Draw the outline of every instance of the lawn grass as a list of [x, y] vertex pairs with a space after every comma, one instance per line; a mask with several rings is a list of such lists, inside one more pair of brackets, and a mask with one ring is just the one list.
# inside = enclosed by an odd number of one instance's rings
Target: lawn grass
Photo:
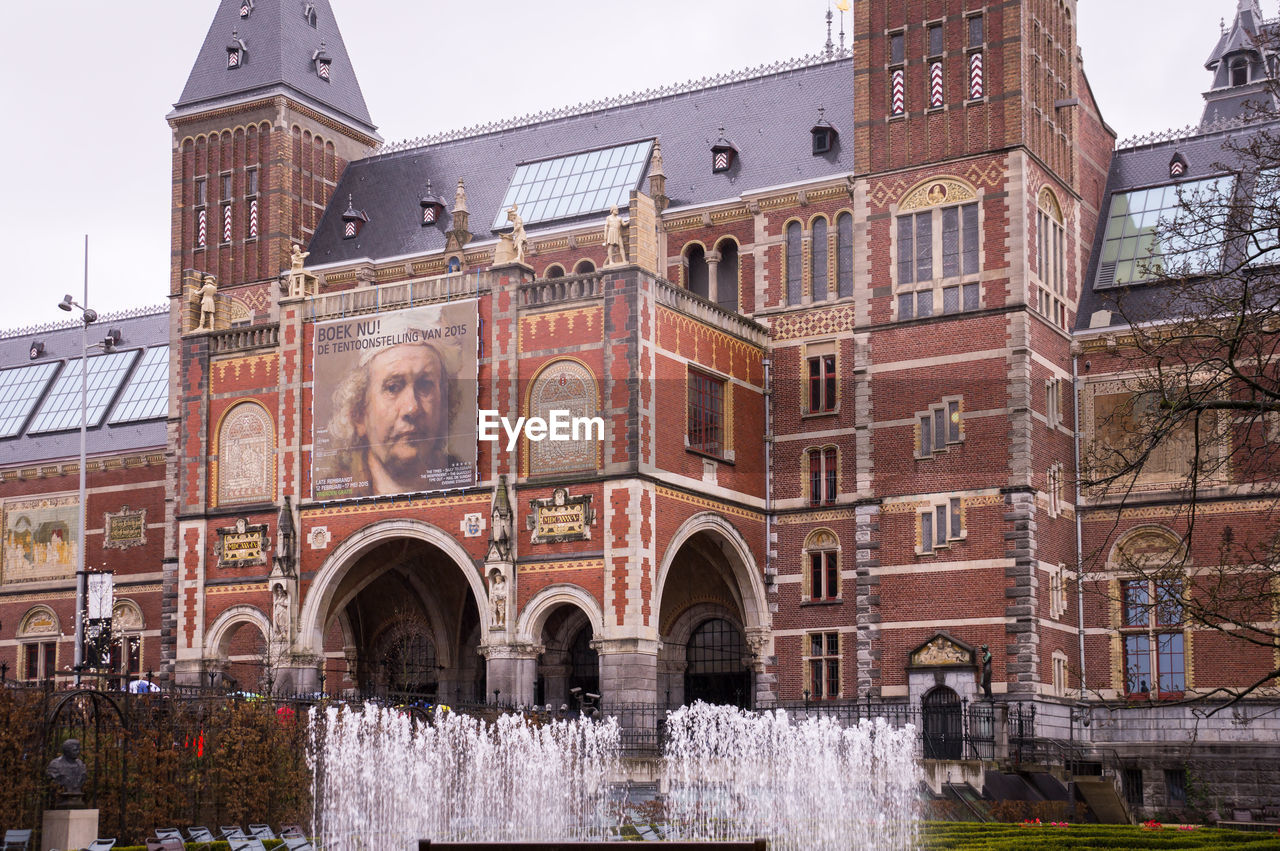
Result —
[[1026, 849], [1196, 849], [1241, 848], [1250, 851], [1280, 851], [1280, 833], [1241, 831], [1200, 827], [1190, 830], [1167, 827], [1152, 830], [1140, 826], [1073, 824], [1062, 828], [1046, 824], [1027, 826], [1019, 824], [983, 823], [929, 822], [923, 826], [918, 847], [927, 851], [958, 849], [977, 851], [1018, 851]]

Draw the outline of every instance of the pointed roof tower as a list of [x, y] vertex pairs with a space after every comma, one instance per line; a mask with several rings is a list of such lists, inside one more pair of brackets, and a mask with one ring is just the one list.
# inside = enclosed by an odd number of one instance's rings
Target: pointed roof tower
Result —
[[[170, 120], [279, 93], [378, 138], [329, 0], [222, 0], [175, 109], [169, 116]], [[232, 59], [233, 36], [240, 53]], [[324, 52], [324, 69], [317, 57]]]
[[1239, 0], [1236, 15], [1230, 27], [1224, 29], [1204, 67], [1214, 74], [1212, 89], [1204, 94], [1206, 104], [1202, 119], [1202, 126], [1247, 116], [1251, 106], [1274, 105], [1274, 97], [1269, 90], [1268, 82], [1277, 76], [1277, 57], [1274, 32], [1269, 31], [1269, 24], [1264, 20], [1258, 0]]

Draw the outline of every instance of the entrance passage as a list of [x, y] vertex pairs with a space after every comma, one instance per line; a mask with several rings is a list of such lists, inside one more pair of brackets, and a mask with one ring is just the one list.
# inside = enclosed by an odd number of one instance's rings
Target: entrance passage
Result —
[[746, 666], [747, 648], [741, 631], [729, 621], [721, 618], [714, 618], [703, 622], [693, 632], [688, 643], [686, 656], [687, 666], [685, 676], [685, 703], [691, 703], [698, 700], [714, 704], [727, 704], [749, 709], [751, 690], [751, 674]]

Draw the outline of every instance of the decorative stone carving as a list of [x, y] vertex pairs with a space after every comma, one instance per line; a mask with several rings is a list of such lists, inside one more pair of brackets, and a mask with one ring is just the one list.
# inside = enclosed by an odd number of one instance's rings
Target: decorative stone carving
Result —
[[495, 250], [494, 265], [517, 264], [525, 265], [528, 241], [523, 221], [519, 214], [517, 205], [513, 204], [507, 212], [507, 219], [512, 225], [512, 233], [500, 235], [500, 240]]
[[491, 512], [492, 522], [492, 530], [487, 558], [507, 561], [511, 560], [511, 553], [513, 537], [513, 521], [514, 513], [510, 504], [505, 475], [500, 475], [495, 488]]
[[527, 518], [528, 529], [532, 530], [531, 543], [538, 544], [590, 539], [590, 527], [594, 524], [595, 514], [591, 506], [591, 494], [570, 496], [566, 488], [556, 488], [551, 499], [536, 499], [529, 501], [533, 512]]
[[290, 633], [290, 604], [288, 592], [283, 582], [272, 583], [272, 623], [273, 637], [280, 641], [287, 641]]
[[473, 512], [464, 515], [460, 523], [460, 530], [464, 537], [471, 538], [481, 537], [487, 525], [484, 514], [480, 512]]
[[308, 536], [309, 543], [312, 550], [323, 550], [328, 547], [332, 539], [332, 535], [326, 526], [317, 526], [313, 528]]
[[[549, 419], [552, 411], [567, 411], [570, 418], [590, 418], [596, 415], [599, 396], [595, 377], [586, 366], [575, 360], [564, 359], [554, 362], [543, 369], [534, 381], [529, 396], [529, 416]], [[600, 442], [587, 432], [577, 440], [528, 442], [528, 473], [534, 475], [596, 470]]]
[[973, 667], [975, 663], [975, 655], [973, 649], [944, 634], [939, 634], [910, 654], [910, 667], [939, 667], [962, 666]]
[[309, 256], [309, 252], [303, 252], [298, 244], [293, 244], [290, 258], [290, 268], [287, 274], [282, 276], [281, 289], [291, 298], [298, 298], [316, 294], [316, 276], [306, 273], [304, 269], [305, 259]]
[[146, 509], [131, 511], [126, 504], [118, 513], [104, 513], [104, 536], [103, 547], [110, 549], [124, 549], [144, 545], [146, 541]]
[[242, 402], [230, 411], [219, 428], [218, 449], [218, 504], [228, 504], [272, 501], [274, 497], [274, 428], [268, 413], [259, 404]]
[[976, 194], [968, 184], [953, 178], [943, 178], [928, 181], [908, 193], [899, 205], [899, 211], [903, 212], [947, 204], [954, 204], [976, 199]]
[[133, 632], [140, 631], [143, 627], [143, 620], [140, 610], [133, 604], [127, 601], [117, 601], [113, 607], [112, 612], [112, 625], [114, 630], [126, 632]]
[[490, 625], [491, 629], [505, 629], [508, 599], [507, 588], [507, 580], [502, 568], [494, 567], [489, 570], [489, 601], [492, 617]]
[[233, 527], [217, 528], [218, 538], [213, 548], [221, 567], [235, 567], [264, 566], [267, 562], [267, 551], [271, 548], [267, 533], [268, 528], [266, 524], [251, 525], [243, 518], [239, 518]]

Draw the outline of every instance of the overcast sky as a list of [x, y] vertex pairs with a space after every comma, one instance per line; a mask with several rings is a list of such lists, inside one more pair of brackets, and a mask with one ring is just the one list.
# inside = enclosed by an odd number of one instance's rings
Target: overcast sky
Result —
[[[7, 265], [0, 330], [68, 318], [55, 307], [64, 292], [82, 294], [84, 234], [89, 234], [90, 305], [101, 312], [163, 303], [168, 288], [171, 139], [164, 117], [179, 96], [217, 7], [216, 0], [41, 0], [7, 4], [5, 36], [9, 76], [0, 93], [8, 131], [0, 134], [7, 188], [0, 206], [0, 247]], [[464, 4], [425, 0], [331, 0], [373, 119], [389, 142], [777, 61], [818, 51], [824, 43], [827, 0], [638, 0], [544, 0]], [[1092, 87], [1107, 121], [1122, 137], [1198, 122], [1208, 77], [1202, 66], [1218, 36], [1220, 18], [1232, 19], [1237, 0], [1079, 0], [1080, 41]], [[1264, 13], [1275, 14], [1276, 0], [1264, 0]]]

